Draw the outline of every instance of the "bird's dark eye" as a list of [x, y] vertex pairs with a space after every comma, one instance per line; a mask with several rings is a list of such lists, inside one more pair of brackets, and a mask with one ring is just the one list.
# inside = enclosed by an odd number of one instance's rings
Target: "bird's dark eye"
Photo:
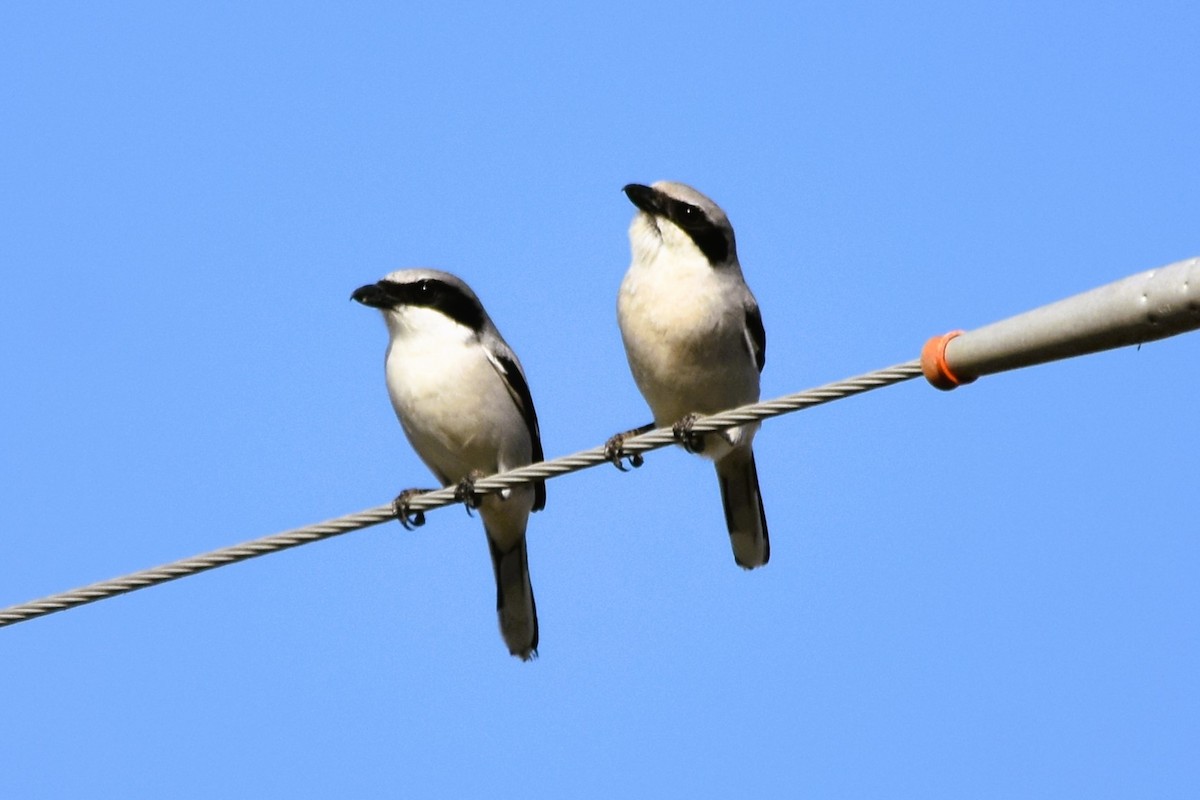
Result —
[[417, 291], [420, 296], [427, 297], [431, 292], [432, 288], [429, 280], [422, 280], [417, 283]]

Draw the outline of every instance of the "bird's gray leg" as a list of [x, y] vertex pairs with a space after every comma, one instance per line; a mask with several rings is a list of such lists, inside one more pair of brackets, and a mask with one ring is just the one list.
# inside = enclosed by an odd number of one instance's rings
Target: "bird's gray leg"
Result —
[[482, 500], [481, 496], [476, 492], [474, 486], [476, 481], [485, 476], [480, 470], [472, 470], [469, 474], [460, 481], [457, 486], [455, 492], [455, 497], [456, 501], [462, 502], [470, 515], [472, 511], [478, 508]]
[[425, 515], [422, 510], [412, 511], [409, 506], [412, 500], [432, 490], [426, 489], [411, 488], [403, 491], [396, 497], [392, 504], [394, 514], [405, 529], [410, 531], [425, 525]]
[[623, 447], [626, 439], [649, 432], [654, 429], [653, 423], [648, 423], [640, 427], [614, 435], [608, 439], [605, 445], [604, 457], [621, 471], [629, 471], [623, 462], [628, 459], [630, 467], [637, 468], [643, 466], [644, 460], [640, 453], [626, 454]]
[[693, 413], [683, 417], [672, 425], [672, 431], [675, 439], [687, 452], [697, 454], [702, 452], [705, 448], [704, 434], [694, 433], [691, 428], [700, 417], [700, 415]]

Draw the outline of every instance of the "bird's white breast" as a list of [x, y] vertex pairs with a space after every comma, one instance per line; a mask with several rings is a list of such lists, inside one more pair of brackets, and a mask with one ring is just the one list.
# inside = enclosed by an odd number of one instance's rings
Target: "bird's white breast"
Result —
[[396, 324], [390, 325], [393, 335], [386, 362], [387, 385], [394, 409], [414, 449], [431, 469], [453, 483], [475, 470], [487, 474], [529, 463], [532, 449], [528, 429], [503, 380], [473, 332], [429, 309], [405, 308]]
[[760, 378], [746, 339], [744, 298], [747, 292], [736, 268], [713, 269], [701, 255], [664, 248], [640, 248], [635, 244], [635, 258], [623, 281], [618, 299], [618, 319], [630, 366], [639, 387], [660, 425], [669, 424], [688, 413], [710, 413], [757, 400]]

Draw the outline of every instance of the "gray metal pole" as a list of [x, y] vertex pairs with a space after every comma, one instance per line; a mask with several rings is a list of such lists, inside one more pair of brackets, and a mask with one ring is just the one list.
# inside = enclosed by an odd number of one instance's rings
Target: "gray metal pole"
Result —
[[922, 368], [927, 379], [938, 388], [949, 390], [985, 375], [1124, 346], [1153, 341], [1200, 328], [1200, 256], [1144, 272], [969, 332], [952, 332], [929, 340], [922, 354]]

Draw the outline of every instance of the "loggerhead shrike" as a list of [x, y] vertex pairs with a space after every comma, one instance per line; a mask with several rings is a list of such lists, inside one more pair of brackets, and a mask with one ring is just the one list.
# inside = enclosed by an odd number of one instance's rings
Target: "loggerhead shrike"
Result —
[[684, 184], [664, 181], [648, 186], [630, 183], [623, 190], [638, 210], [629, 228], [632, 258], [618, 295], [618, 320], [631, 371], [659, 426], [674, 424], [677, 436], [687, 449], [714, 459], [720, 485], [725, 517], [736, 563], [747, 570], [767, 564], [770, 553], [767, 525], [759, 490], [752, 441], [759, 425], [749, 424], [703, 435], [691, 434], [690, 426], [696, 417], [759, 401], [759, 376], [765, 362], [765, 334], [757, 302], [744, 280], [736, 252], [734, 232], [723, 210], [706, 196]]
[[[386, 382], [393, 408], [413, 449], [444, 486], [458, 484], [470, 507], [473, 503], [471, 489], [474, 479], [544, 460], [537, 418], [522, 367], [471, 289], [457, 276], [428, 268], [396, 271], [377, 282], [357, 289], [351, 299], [381, 311], [390, 335], [385, 364]], [[529, 514], [545, 507], [545, 481], [538, 482], [476, 499], [489, 545], [497, 587], [497, 609], [501, 634], [510, 652], [524, 661], [536, 656], [538, 637], [536, 608], [529, 574], [525, 533]]]

